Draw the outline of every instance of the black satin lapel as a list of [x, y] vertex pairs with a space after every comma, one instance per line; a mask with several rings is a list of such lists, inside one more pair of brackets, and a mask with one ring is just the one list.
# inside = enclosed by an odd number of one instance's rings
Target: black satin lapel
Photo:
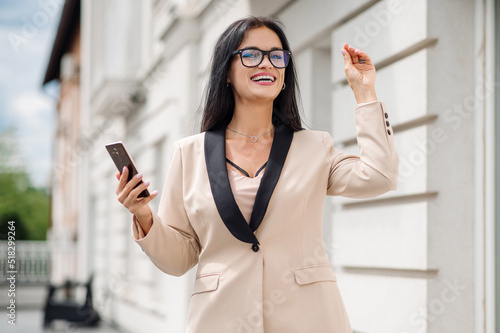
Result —
[[204, 144], [206, 165], [212, 193], [218, 212], [227, 228], [231, 233], [235, 237], [239, 240], [248, 243], [259, 244], [257, 239], [252, 230], [239, 209], [232, 192], [229, 181], [226, 164], [225, 143], [225, 126], [220, 126], [219, 128], [212, 130], [206, 132]]
[[293, 137], [293, 130], [286, 126], [279, 120], [275, 125], [275, 132], [270, 154], [264, 174], [257, 192], [251, 217], [250, 224], [249, 224], [252, 231], [257, 230], [265, 214], [274, 189], [278, 181], [290, 147]]

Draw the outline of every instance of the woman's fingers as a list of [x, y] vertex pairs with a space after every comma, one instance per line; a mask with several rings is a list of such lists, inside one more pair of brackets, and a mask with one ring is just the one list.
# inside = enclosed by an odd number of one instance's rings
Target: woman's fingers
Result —
[[360, 103], [366, 98], [362, 98], [359, 96], [364, 96], [366, 91], [370, 91], [372, 96], [368, 99], [372, 100], [375, 95], [374, 91], [375, 77], [375, 67], [370, 57], [363, 51], [355, 48], [346, 43], [345, 43], [341, 50], [344, 60], [344, 68], [347, 80], [355, 95], [357, 101]]
[[128, 182], [128, 176], [129, 172], [127, 167], [124, 167], [121, 174], [118, 171], [115, 175], [119, 182], [116, 192], [119, 202], [123, 204], [133, 215], [145, 215], [147, 211], [150, 211], [148, 203], [158, 195], [158, 191], [154, 191], [147, 197], [143, 197], [139, 198], [140, 193], [149, 187], [150, 183], [151, 182], [147, 181], [140, 183], [142, 179], [142, 174], [137, 174]]
[[[140, 183], [142, 179], [142, 174], [136, 174], [125, 186], [121, 191], [117, 193], [118, 197], [118, 201], [122, 203], [126, 207], [130, 210], [134, 209], [136, 203], [141, 202], [141, 205], [150, 201], [156, 196], [157, 192], [153, 197], [139, 198], [140, 193], [149, 187], [150, 183], [151, 182], [147, 181]], [[125, 174], [123, 174], [122, 178], [125, 178]]]
[[370, 64], [371, 66], [371, 59], [368, 55], [368, 54], [363, 51], [359, 49], [355, 49], [354, 47], [349, 45], [345, 43], [342, 49], [342, 51], [344, 58], [345, 65], [355, 65]]
[[124, 206], [128, 208], [131, 213], [135, 215], [139, 214], [143, 211], [145, 206], [147, 206], [149, 202], [157, 196], [158, 191], [153, 191], [148, 197], [144, 197], [138, 198], [139, 194], [146, 189], [150, 185], [149, 182], [146, 182], [141, 184], [131, 192], [124, 202]]
[[151, 192], [150, 196], [145, 198], [144, 201], [145, 204], [149, 203], [152, 200], [157, 196], [159, 192], [157, 191], [159, 190], [153, 190], [155, 191]]
[[358, 56], [356, 52], [357, 50], [353, 47], [345, 43], [342, 49], [342, 52], [344, 56], [344, 60], [346, 64], [356, 64], [358, 61]]
[[139, 173], [132, 177], [132, 178], [125, 186], [123, 190], [123, 191], [128, 193], [132, 191], [136, 186], [136, 185], [140, 183], [143, 177], [142, 173]]
[[128, 200], [130, 199], [129, 205], [127, 207], [131, 213], [136, 214], [139, 209], [146, 205], [158, 195], [158, 191], [156, 190], [150, 193], [150, 195], [151, 196], [138, 198], [138, 195], [145, 189], [149, 186], [149, 184], [146, 186], [142, 186], [145, 184], [142, 184], [135, 189], [131, 193], [127, 199]]
[[357, 50], [358, 59], [358, 63], [361, 64], [363, 63], [368, 65], [372, 65], [372, 63], [371, 59], [367, 53], [361, 50]]
[[357, 51], [354, 47], [350, 46], [348, 47], [348, 51], [352, 59], [352, 63], [355, 64], [357, 64], [359, 61], [358, 55], [356, 51]]
[[343, 55], [344, 61], [344, 66], [347, 67], [348, 65], [352, 65], [352, 60], [350, 55], [346, 47], [347, 44], [345, 44], [343, 49], [341, 50]]
[[131, 190], [128, 196], [131, 200], [144, 200], [144, 198], [139, 198], [139, 194], [149, 187], [150, 183], [149, 181], [146, 181], [142, 183], [138, 185], [138, 186]]
[[120, 180], [119, 184], [117, 188], [116, 193], [118, 197], [118, 201], [124, 204], [125, 204], [125, 200], [130, 194], [130, 193], [141, 180], [142, 178], [142, 174], [140, 173], [134, 176], [131, 180], [127, 182], [128, 178], [128, 168], [124, 167]]
[[116, 192], [117, 196], [118, 195], [122, 192], [126, 185], [128, 177], [128, 168], [126, 167], [124, 167], [120, 176], [118, 180], [119, 180], [119, 182]]

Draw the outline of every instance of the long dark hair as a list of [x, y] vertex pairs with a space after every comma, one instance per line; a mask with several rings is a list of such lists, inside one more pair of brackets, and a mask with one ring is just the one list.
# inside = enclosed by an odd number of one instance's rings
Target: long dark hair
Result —
[[[210, 75], [205, 91], [203, 112], [201, 126], [201, 132], [210, 130], [223, 124], [228, 124], [232, 118], [235, 105], [235, 101], [232, 89], [227, 86], [227, 75], [232, 57], [231, 53], [240, 45], [248, 30], [261, 27], [266, 27], [274, 31], [279, 37], [282, 43], [283, 49], [291, 51], [288, 41], [284, 33], [281, 22], [273, 18], [251, 16], [234, 22], [226, 29], [219, 38], [215, 46], [211, 64]], [[292, 55], [288, 65], [285, 70], [285, 81], [286, 86], [285, 90], [281, 91], [274, 101], [274, 109], [273, 116], [278, 117], [287, 126], [295, 131], [302, 130], [300, 115], [296, 96], [299, 91], [297, 83], [297, 77]]]

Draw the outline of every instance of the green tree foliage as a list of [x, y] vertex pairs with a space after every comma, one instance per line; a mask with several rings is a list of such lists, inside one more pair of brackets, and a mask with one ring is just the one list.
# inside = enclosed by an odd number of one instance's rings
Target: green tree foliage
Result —
[[5, 239], [7, 235], [9, 221], [15, 221], [16, 231], [16, 240], [45, 240], [50, 220], [50, 197], [47, 189], [33, 187], [31, 183], [30, 178], [19, 154], [16, 142], [11, 139], [13, 136], [12, 129], [0, 134], [0, 239]]

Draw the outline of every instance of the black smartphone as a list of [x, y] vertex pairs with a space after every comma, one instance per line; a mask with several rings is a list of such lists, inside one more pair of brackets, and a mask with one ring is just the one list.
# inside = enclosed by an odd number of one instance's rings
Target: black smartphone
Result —
[[[122, 142], [118, 141], [113, 143], [108, 144], [105, 146], [107, 150], [115, 164], [119, 172], [122, 173], [123, 167], [127, 167], [129, 171], [128, 180], [129, 182], [138, 172], [132, 159], [126, 150]], [[146, 197], [150, 196], [150, 192], [146, 189], [140, 193], [138, 197]], [[143, 183], [142, 179], [136, 187]]]

